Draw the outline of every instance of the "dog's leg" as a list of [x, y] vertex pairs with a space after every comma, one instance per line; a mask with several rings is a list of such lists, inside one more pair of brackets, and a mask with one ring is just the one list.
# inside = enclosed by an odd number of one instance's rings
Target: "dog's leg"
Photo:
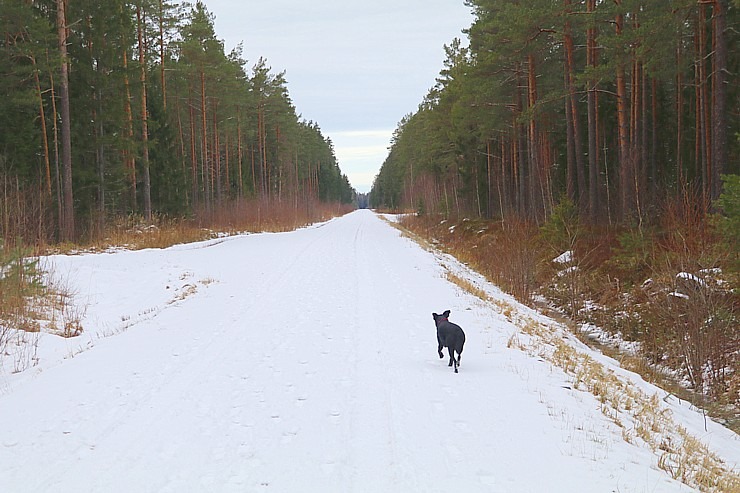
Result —
[[443, 347], [442, 343], [438, 341], [438, 353], [441, 360], [444, 357], [442, 351]]
[[449, 347], [449, 353], [450, 359], [448, 365], [449, 366], [451, 367], [455, 361], [454, 353], [454, 349], [451, 347]]

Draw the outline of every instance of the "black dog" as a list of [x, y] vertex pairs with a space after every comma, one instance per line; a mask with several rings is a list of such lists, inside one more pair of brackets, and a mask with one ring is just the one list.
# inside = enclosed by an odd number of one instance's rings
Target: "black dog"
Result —
[[[465, 335], [461, 327], [448, 321], [450, 310], [446, 310], [441, 316], [433, 312], [433, 317], [437, 329], [438, 349], [439, 358], [443, 358], [442, 348], [447, 346], [450, 359], [448, 366], [454, 366], [454, 372], [458, 374], [458, 368], [465, 341]], [[455, 350], [459, 354], [455, 360]]]

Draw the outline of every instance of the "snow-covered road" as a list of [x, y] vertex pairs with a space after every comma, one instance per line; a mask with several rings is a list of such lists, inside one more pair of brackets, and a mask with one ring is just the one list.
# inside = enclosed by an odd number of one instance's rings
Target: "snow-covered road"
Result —
[[[55, 273], [67, 277], [86, 307], [84, 335], [68, 341], [45, 335], [40, 342], [41, 364], [18, 375], [0, 375], [0, 492], [587, 492], [659, 492], [692, 491], [656, 467], [658, 459], [649, 449], [624, 442], [621, 429], [605, 417], [592, 394], [571, 390], [567, 376], [549, 364], [506, 345], [517, 329], [498, 308], [465, 293], [445, 279], [442, 256], [426, 252], [370, 211], [358, 211], [327, 223], [290, 233], [248, 235], [161, 250], [54, 257]], [[468, 334], [459, 375], [437, 357], [433, 313], [447, 309]], [[708, 440], [730, 455], [726, 459], [737, 464], [737, 438], [713, 424]], [[688, 429], [699, 428], [700, 417], [687, 413]]]

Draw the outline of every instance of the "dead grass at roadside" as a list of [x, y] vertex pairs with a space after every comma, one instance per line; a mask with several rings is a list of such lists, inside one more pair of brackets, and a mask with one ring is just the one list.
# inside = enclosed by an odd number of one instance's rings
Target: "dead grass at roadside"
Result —
[[45, 249], [45, 254], [72, 254], [80, 252], [99, 252], [114, 249], [138, 250], [152, 248], [166, 248], [174, 245], [190, 243], [243, 233], [272, 232], [281, 232], [292, 231], [319, 222], [343, 215], [350, 211], [352, 207], [335, 204], [312, 203], [298, 208], [292, 203], [269, 202], [264, 200], [252, 200], [229, 203], [220, 207], [196, 212], [193, 218], [171, 218], [164, 216], [154, 216], [150, 222], [146, 222], [141, 216], [135, 215], [119, 218], [111, 223], [104, 232], [93, 238], [74, 244], [57, 244]]
[[661, 406], [658, 394], [649, 395], [630, 381], [617, 377], [613, 370], [607, 368], [587, 354], [579, 351], [563, 340], [558, 330], [524, 316], [520, 325], [520, 331], [509, 340], [509, 347], [520, 349], [526, 353], [543, 359], [562, 369], [571, 379], [574, 389], [586, 391], [595, 396], [600, 403], [600, 409], [605, 416], [622, 429], [622, 438], [629, 443], [643, 443], [658, 457], [658, 466], [673, 478], [702, 491], [715, 492], [731, 492], [740, 491], [740, 475], [726, 464], [704, 444], [674, 420], [669, 410]]
[[[704, 444], [676, 422], [667, 408], [663, 407], [657, 394], [649, 395], [630, 381], [617, 377], [614, 372], [587, 354], [577, 350], [563, 339], [563, 333], [557, 328], [547, 326], [521, 313], [507, 302], [494, 299], [472, 283], [448, 270], [445, 274], [446, 279], [486, 303], [493, 303], [520, 328], [509, 340], [508, 346], [545, 360], [561, 369], [571, 378], [574, 389], [589, 392], [599, 401], [601, 413], [622, 429], [622, 438], [629, 443], [645, 445], [656, 455], [658, 467], [666, 472], [673, 478], [702, 491], [727, 493], [740, 491], [740, 475], [726, 464]], [[435, 249], [431, 243], [397, 223], [388, 222], [427, 250]]]

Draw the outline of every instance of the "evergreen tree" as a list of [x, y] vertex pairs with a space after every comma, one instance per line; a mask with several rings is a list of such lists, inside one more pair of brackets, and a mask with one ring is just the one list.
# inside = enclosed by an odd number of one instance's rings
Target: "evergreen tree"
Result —
[[421, 200], [427, 210], [493, 217], [518, 216], [543, 221], [561, 195], [569, 196], [585, 219], [605, 223], [646, 219], [657, 204], [678, 191], [699, 187], [707, 201], [718, 197], [719, 172], [738, 172], [736, 141], [725, 136], [738, 134], [738, 117], [728, 109], [728, 101], [737, 101], [738, 85], [731, 82], [738, 66], [737, 50], [726, 49], [737, 41], [737, 31], [725, 28], [738, 20], [738, 6], [725, 1], [709, 2], [675, 0], [662, 4], [633, 0], [607, 2], [564, 0], [515, 1], [468, 0], [476, 18], [468, 30], [469, 48], [463, 50], [457, 42], [446, 48], [447, 58], [436, 85], [415, 113], [400, 122], [389, 154], [376, 179], [371, 195], [372, 205], [415, 209]]
[[81, 234], [102, 235], [114, 217], [136, 212], [149, 221], [155, 212], [178, 216], [229, 207], [231, 200], [252, 196], [266, 200], [308, 204], [311, 200], [352, 201], [353, 191], [339, 169], [330, 142], [321, 135], [317, 124], [301, 122], [290, 98], [284, 73], [274, 73], [262, 58], [248, 75], [240, 47], [227, 54], [215, 33], [214, 19], [203, 2], [180, 4], [165, 0], [113, 0], [103, 3], [86, 0], [35, 0], [20, 2], [0, 1], [0, 28], [4, 37], [0, 47], [0, 124], [0, 177], [13, 193], [0, 197], [1, 235], [25, 235], [30, 241], [73, 240]]

